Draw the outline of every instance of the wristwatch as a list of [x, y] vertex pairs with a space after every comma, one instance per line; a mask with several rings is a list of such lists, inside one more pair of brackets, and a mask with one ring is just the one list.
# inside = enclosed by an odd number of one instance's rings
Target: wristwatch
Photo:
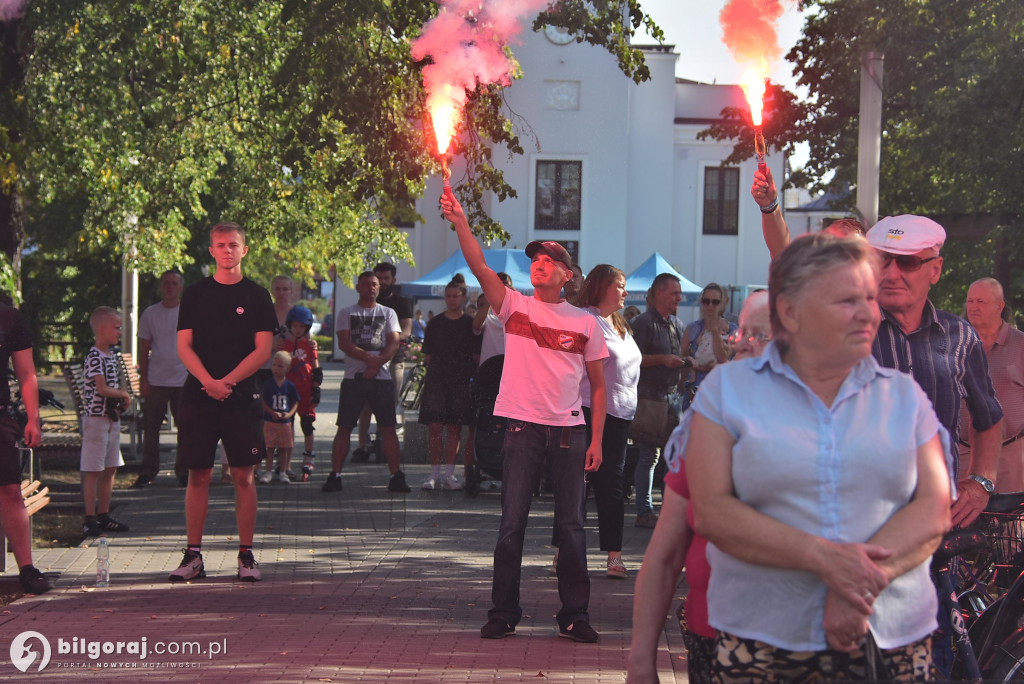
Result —
[[993, 493], [994, 489], [994, 483], [989, 479], [985, 477], [975, 474], [969, 474], [969, 479], [973, 480], [979, 484], [984, 488], [985, 492], [989, 494]]

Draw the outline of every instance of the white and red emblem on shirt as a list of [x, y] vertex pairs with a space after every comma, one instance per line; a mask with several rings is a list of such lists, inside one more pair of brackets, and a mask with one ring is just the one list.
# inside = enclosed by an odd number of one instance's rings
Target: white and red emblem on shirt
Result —
[[574, 342], [573, 336], [566, 334], [558, 334], [558, 346], [567, 351], [572, 349]]

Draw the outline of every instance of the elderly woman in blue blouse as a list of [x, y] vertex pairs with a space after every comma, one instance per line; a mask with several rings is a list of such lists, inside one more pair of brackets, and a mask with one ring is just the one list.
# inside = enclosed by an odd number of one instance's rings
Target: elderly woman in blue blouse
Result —
[[877, 366], [870, 349], [880, 321], [876, 298], [878, 263], [866, 242], [815, 234], [794, 241], [771, 265], [769, 285], [773, 340], [761, 356], [718, 366], [705, 380], [695, 402], [687, 460], [697, 531], [709, 539], [710, 584], [708, 594], [710, 623], [718, 632], [714, 670], [718, 682], [863, 680], [868, 678], [868, 653], [880, 652], [886, 671], [879, 679], [907, 682], [931, 678], [931, 633], [936, 627], [937, 600], [929, 578], [929, 558], [950, 526], [950, 485], [938, 423], [928, 399], [909, 375]]

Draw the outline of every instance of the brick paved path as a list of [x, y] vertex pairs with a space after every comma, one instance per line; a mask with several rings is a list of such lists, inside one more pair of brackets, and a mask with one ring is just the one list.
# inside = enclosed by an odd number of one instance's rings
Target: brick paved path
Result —
[[[604, 578], [604, 555], [596, 550], [596, 530], [588, 532], [592, 581], [591, 618], [602, 639], [596, 646], [556, 638], [557, 586], [550, 570], [551, 498], [536, 498], [525, 546], [522, 589], [524, 617], [514, 637], [491, 642], [478, 636], [490, 604], [491, 557], [500, 515], [499, 493], [488, 491], [471, 500], [459, 492], [423, 492], [417, 488], [428, 472], [427, 465], [405, 465], [412, 494], [395, 496], [386, 491], [387, 467], [375, 464], [346, 464], [343, 493], [321, 493], [341, 372], [339, 365], [328, 368], [317, 434], [318, 470], [312, 483], [261, 485], [255, 552], [265, 581], [248, 585], [235, 580], [237, 547], [231, 486], [213, 484], [203, 549], [208, 579], [172, 586], [165, 578], [178, 564], [185, 541], [183, 490], [166, 470], [149, 489], [115, 491], [116, 517], [131, 525], [131, 533], [111, 536], [112, 580], [109, 589], [93, 589], [96, 552], [91, 539], [81, 548], [36, 551], [36, 565], [56, 579], [56, 589], [46, 596], [21, 599], [0, 611], [0, 680], [37, 681], [99, 680], [321, 682], [491, 682], [495, 681], [622, 682], [629, 645], [633, 584], [650, 531], [633, 528], [628, 503], [624, 558], [631, 574], [625, 582]], [[180, 642], [217, 643], [224, 652], [211, 656], [151, 654], [142, 662], [135, 656], [100, 655], [98, 659], [58, 653], [58, 640], [131, 641], [145, 637], [148, 649], [163, 641], [171, 650]], [[42, 673], [20, 673], [10, 662], [9, 645], [16, 636], [31, 629], [45, 636], [52, 646], [51, 662]], [[662, 682], [686, 682], [682, 643], [675, 622], [668, 619], [658, 659]], [[187, 668], [111, 669], [118, 662], [191, 665]], [[84, 661], [90, 668], [67, 667]]]

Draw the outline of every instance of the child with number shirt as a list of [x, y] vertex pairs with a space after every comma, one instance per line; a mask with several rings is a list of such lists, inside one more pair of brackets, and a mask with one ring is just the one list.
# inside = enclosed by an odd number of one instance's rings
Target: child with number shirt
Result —
[[92, 313], [89, 321], [96, 341], [84, 359], [84, 385], [83, 392], [85, 408], [82, 424], [83, 433], [80, 464], [85, 512], [83, 532], [86, 536], [97, 536], [105, 532], [120, 532], [129, 530], [128, 526], [109, 517], [113, 483], [117, 467], [124, 464], [120, 451], [120, 414], [131, 398], [120, 386], [116, 360], [109, 349], [119, 341], [122, 333], [122, 319], [118, 311], [110, 307], [101, 306]]
[[273, 453], [276, 448], [278, 456], [278, 466], [276, 471], [279, 481], [286, 484], [291, 482], [294, 476], [289, 469], [294, 444], [293, 421], [299, 406], [299, 394], [295, 386], [286, 376], [292, 362], [292, 356], [287, 351], [278, 351], [273, 355], [271, 363], [272, 378], [264, 384], [262, 389], [264, 416], [264, 437], [267, 451], [266, 462], [266, 470], [259, 476], [259, 482], [265, 484], [270, 483], [275, 472], [273, 468]]
[[315, 408], [320, 402], [320, 388], [323, 378], [323, 371], [319, 364], [317, 344], [309, 334], [313, 323], [313, 314], [307, 307], [295, 306], [287, 313], [286, 324], [288, 330], [283, 345], [283, 350], [292, 354], [291, 366], [287, 375], [297, 388], [299, 395], [298, 414], [300, 418], [300, 426], [304, 435], [303, 474], [303, 481], [308, 480], [314, 469], [314, 424], [316, 416]]

